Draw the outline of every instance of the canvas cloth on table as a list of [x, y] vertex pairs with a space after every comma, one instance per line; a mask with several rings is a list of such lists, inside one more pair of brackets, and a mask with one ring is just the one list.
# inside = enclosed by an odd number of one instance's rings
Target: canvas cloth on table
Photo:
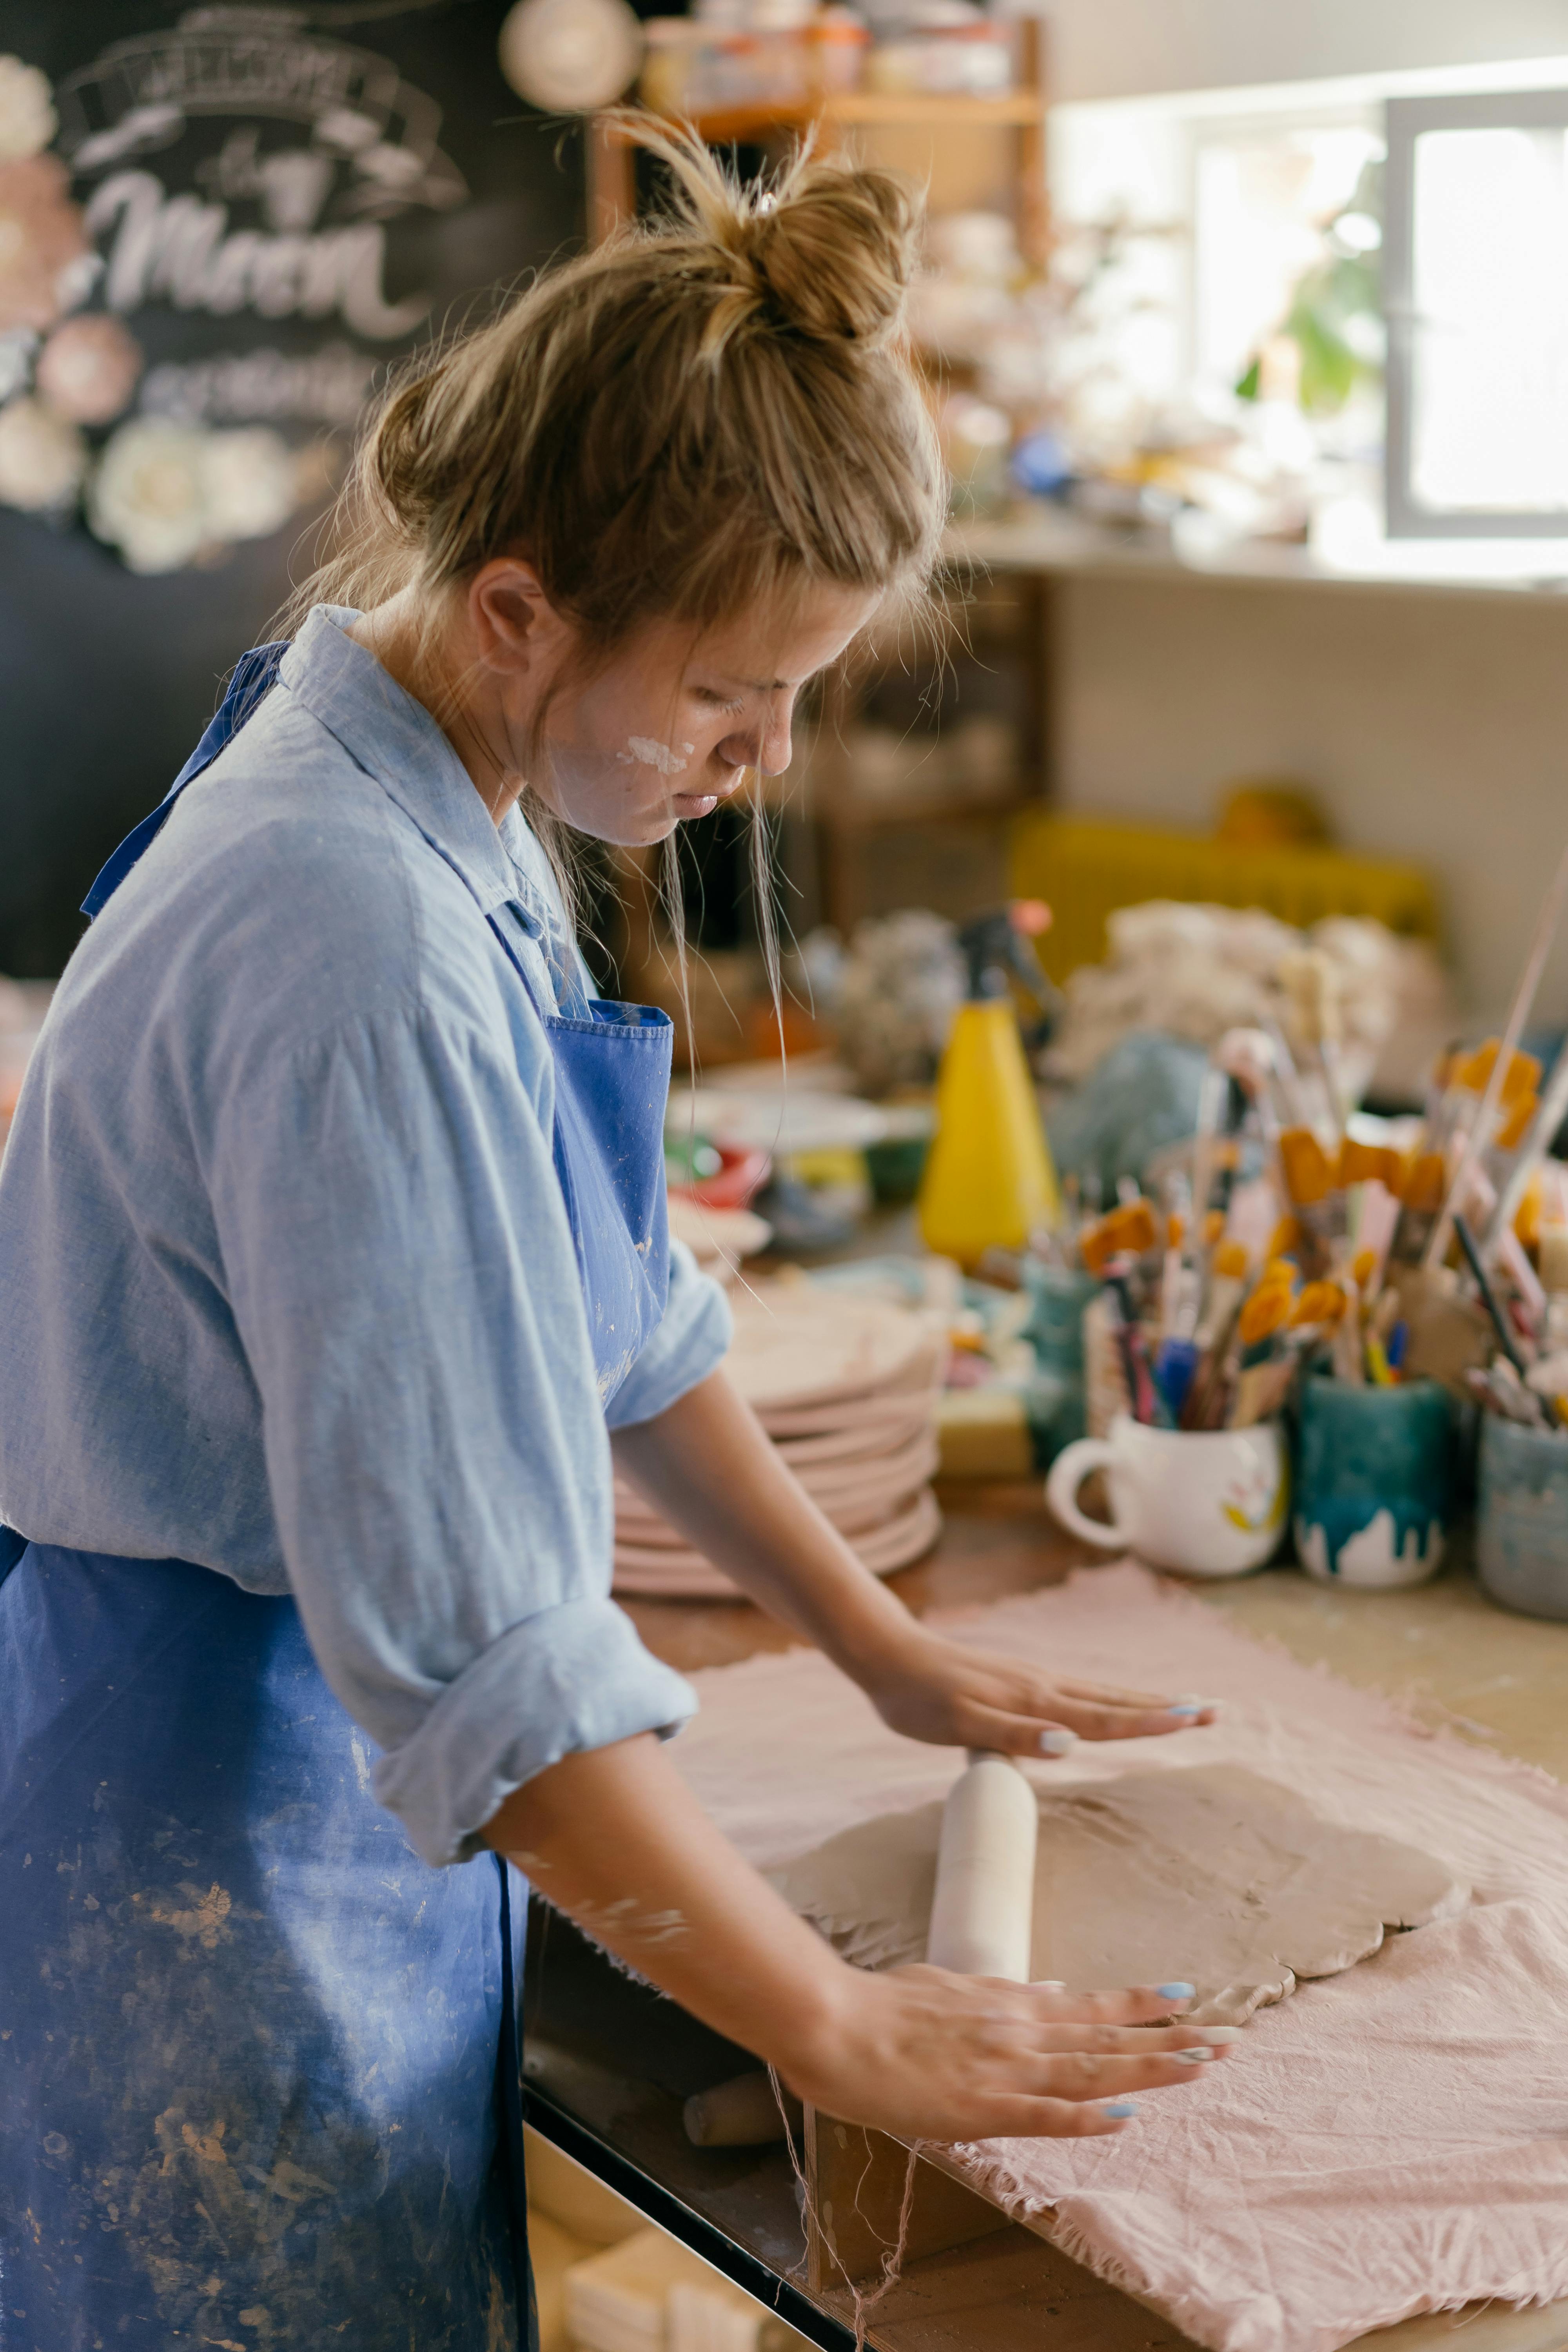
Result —
[[[1212, 2352], [1329, 2352], [1376, 2326], [1487, 2298], [1523, 2305], [1568, 2298], [1568, 1790], [1537, 1770], [1419, 1727], [1385, 1696], [1354, 1688], [1233, 1632], [1211, 1607], [1130, 1563], [1077, 1573], [1067, 1585], [937, 1622], [955, 1638], [1066, 1675], [1209, 1696], [1224, 1702], [1218, 1725], [1156, 1739], [1079, 1747], [1063, 1765], [1029, 1769], [1041, 1784], [1059, 1788], [1137, 1771], [1231, 1761], [1285, 1783], [1330, 1820], [1394, 1836], [1435, 1856], [1475, 1890], [1469, 1910], [1387, 1943], [1376, 1957], [1256, 2015], [1235, 2058], [1191, 2084], [1141, 2095], [1138, 2124], [1112, 2139], [984, 2141], [955, 2152], [974, 2185], [1108, 2280], [1147, 2300]], [[702, 1709], [673, 1752], [704, 1805], [754, 1864], [773, 1869], [868, 1817], [942, 1797], [962, 1757], [906, 1740], [883, 1727], [867, 1700], [815, 1652], [795, 1652], [698, 1675]]]

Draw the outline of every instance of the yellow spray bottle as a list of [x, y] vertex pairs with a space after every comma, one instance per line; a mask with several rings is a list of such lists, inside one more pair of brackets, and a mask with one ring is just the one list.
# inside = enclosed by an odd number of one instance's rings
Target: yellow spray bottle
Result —
[[1028, 941], [1049, 923], [1049, 911], [1037, 902], [1024, 901], [966, 925], [959, 938], [969, 966], [967, 1001], [959, 1008], [936, 1080], [936, 1128], [917, 1201], [921, 1235], [930, 1250], [972, 1267], [989, 1247], [1023, 1248], [1035, 1230], [1060, 1223], [1060, 1194], [1023, 1046], [1010, 979], [1016, 975], [1043, 1003], [1052, 992]]

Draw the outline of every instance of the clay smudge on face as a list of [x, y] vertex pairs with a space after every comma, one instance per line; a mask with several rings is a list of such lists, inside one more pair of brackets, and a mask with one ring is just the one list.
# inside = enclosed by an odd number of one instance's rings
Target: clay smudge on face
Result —
[[659, 773], [668, 775], [686, 772], [689, 756], [695, 749], [693, 742], [684, 742], [678, 747], [665, 744], [650, 737], [628, 735], [626, 751], [615, 755], [621, 764], [638, 764], [653, 768]]

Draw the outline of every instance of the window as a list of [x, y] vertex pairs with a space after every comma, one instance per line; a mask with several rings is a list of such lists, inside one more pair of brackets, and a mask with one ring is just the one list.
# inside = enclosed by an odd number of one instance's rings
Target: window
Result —
[[1568, 538], [1568, 89], [1504, 94], [1389, 100], [1384, 299], [1389, 334], [1385, 495], [1390, 538]]

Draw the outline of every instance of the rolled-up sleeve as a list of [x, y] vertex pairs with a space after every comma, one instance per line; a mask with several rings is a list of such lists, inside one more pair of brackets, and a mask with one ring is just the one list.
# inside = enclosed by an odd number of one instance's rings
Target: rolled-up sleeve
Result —
[[[571, 1237], [546, 1132], [503, 1036], [411, 1003], [231, 1075], [211, 1136], [212, 1192], [232, 1310], [259, 1393], [268, 1478], [289, 1575], [315, 1654], [332, 1690], [380, 1748], [374, 1787], [429, 1864], [464, 1859], [505, 1795], [566, 1754], [679, 1725], [696, 1705], [689, 1685], [647, 1653], [609, 1594], [614, 1516], [609, 1454]], [[695, 1361], [694, 1330], [712, 1317], [693, 1268], [672, 1348]]]
[[721, 1286], [699, 1271], [687, 1244], [671, 1240], [668, 1300], [664, 1317], [611, 1402], [607, 1416], [608, 1425], [616, 1430], [655, 1418], [712, 1372], [727, 1355], [732, 1335], [732, 1318]]

